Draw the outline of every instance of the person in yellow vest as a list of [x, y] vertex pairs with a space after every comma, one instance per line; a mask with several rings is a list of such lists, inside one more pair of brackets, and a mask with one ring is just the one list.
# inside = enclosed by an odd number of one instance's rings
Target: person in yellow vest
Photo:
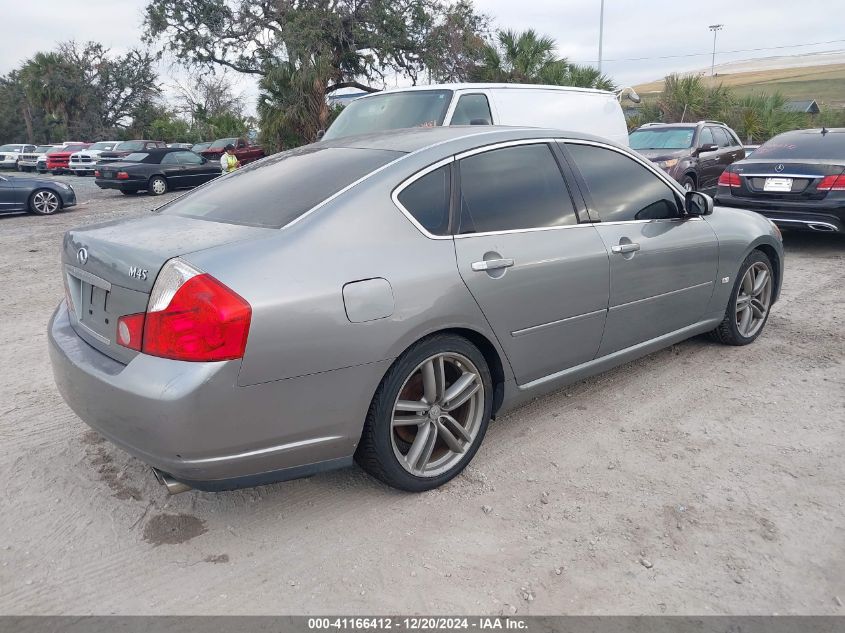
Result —
[[231, 143], [225, 146], [225, 150], [221, 157], [220, 161], [223, 175], [229, 173], [240, 167], [240, 162], [235, 155], [235, 147]]

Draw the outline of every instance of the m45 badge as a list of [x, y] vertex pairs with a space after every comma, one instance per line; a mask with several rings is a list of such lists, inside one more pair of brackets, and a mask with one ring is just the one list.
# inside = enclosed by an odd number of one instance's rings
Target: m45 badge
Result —
[[141, 280], [147, 280], [148, 276], [148, 270], [139, 268], [140, 267], [131, 266], [129, 269], [129, 276], [136, 279]]

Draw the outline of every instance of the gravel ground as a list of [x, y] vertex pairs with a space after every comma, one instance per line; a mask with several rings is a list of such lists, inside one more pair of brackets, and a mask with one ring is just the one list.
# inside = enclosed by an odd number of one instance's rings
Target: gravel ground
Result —
[[787, 273], [782, 295], [761, 338], [749, 348], [728, 348], [697, 337], [534, 402], [494, 422], [477, 457], [464, 474], [440, 490], [413, 496], [388, 489], [353, 468], [297, 481], [220, 494], [192, 492], [169, 498], [143, 464], [100, 439], [65, 406], [54, 386], [46, 351], [45, 324], [62, 295], [58, 264], [59, 240], [66, 229], [94, 221], [139, 215], [176, 194], [157, 199], [98, 191], [90, 178], [63, 177], [76, 186], [82, 205], [52, 217], [0, 216], [0, 368], [0, 508], [0, 614], [472, 613], [477, 614], [843, 614], [845, 597], [845, 288], [845, 239], [822, 235], [786, 235]]

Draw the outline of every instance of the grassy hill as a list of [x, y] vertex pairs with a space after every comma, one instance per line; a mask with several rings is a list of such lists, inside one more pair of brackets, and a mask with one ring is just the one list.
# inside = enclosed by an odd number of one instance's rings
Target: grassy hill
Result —
[[[753, 94], [779, 92], [789, 99], [799, 100], [806, 99], [814, 99], [821, 105], [845, 109], [845, 64], [824, 65], [777, 69], [771, 69], [749, 72], [739, 72], [727, 74], [717, 74], [714, 80], [732, 88], [737, 95], [742, 96]], [[663, 87], [663, 79], [635, 86], [635, 90], [646, 99], [662, 91]]]

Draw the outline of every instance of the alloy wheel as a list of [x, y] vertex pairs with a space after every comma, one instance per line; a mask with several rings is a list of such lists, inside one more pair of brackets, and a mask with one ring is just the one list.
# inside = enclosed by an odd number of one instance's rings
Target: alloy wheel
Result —
[[737, 290], [736, 309], [736, 321], [737, 329], [740, 335], [747, 338], [754, 336], [764, 324], [771, 305], [772, 293], [772, 275], [768, 266], [764, 263], [759, 261], [752, 264], [746, 272]]
[[43, 190], [37, 192], [33, 197], [32, 204], [36, 212], [42, 214], [52, 214], [59, 208], [59, 200], [57, 195], [50, 191]]
[[418, 477], [434, 477], [454, 467], [474, 443], [482, 426], [485, 401], [484, 384], [478, 368], [465, 356], [451, 351], [434, 355], [422, 362], [410, 373], [399, 392], [393, 408], [390, 432], [394, 455], [405, 470]]

